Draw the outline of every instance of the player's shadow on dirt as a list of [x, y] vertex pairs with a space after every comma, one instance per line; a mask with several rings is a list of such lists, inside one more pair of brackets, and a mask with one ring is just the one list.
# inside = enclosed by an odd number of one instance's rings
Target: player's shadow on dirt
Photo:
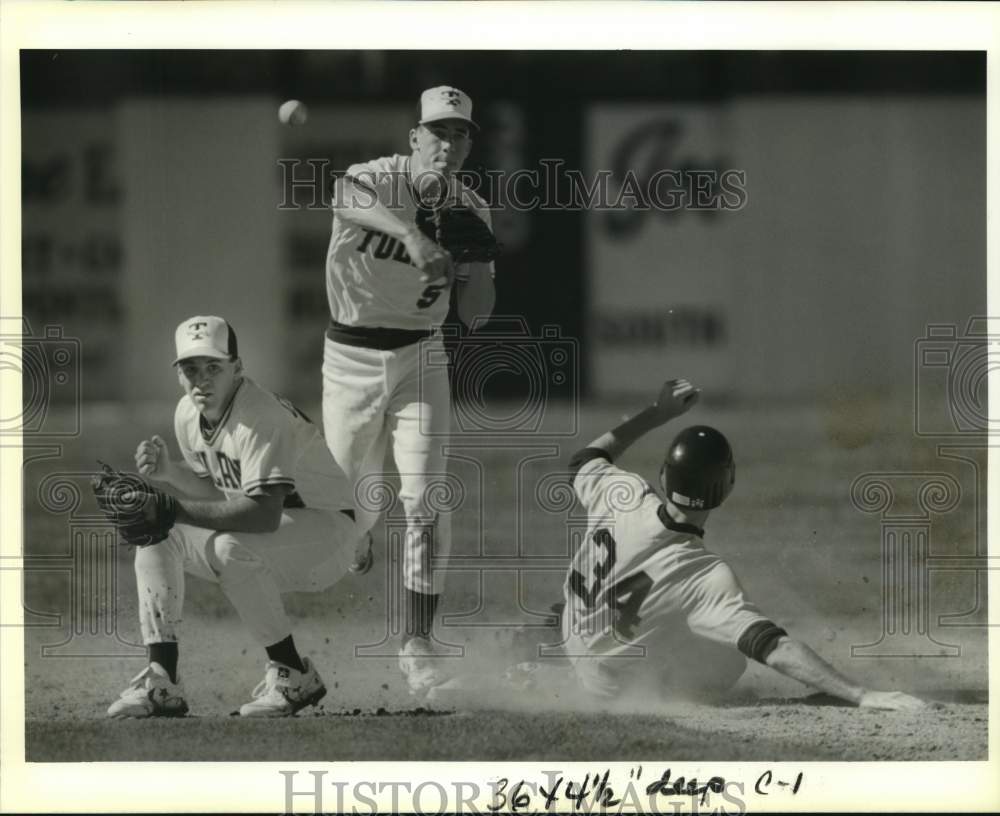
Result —
[[[301, 718], [311, 717], [344, 718], [358, 717], [362, 718], [369, 717], [437, 717], [450, 716], [456, 714], [453, 710], [419, 707], [411, 709], [403, 709], [395, 710], [382, 707], [375, 709], [364, 709], [356, 708], [352, 710], [342, 709], [326, 709], [321, 706], [307, 713], [299, 714]], [[229, 716], [238, 716], [238, 712], [235, 712]]]
[[958, 704], [989, 704], [989, 693], [987, 689], [960, 690], [934, 690], [921, 693], [917, 691], [916, 696], [935, 702]]
[[765, 700], [760, 700], [761, 704], [782, 705], [788, 706], [793, 705], [829, 707], [854, 707], [852, 704], [842, 699], [825, 693], [819, 692], [800, 698], [777, 698]]
[[717, 706], [723, 708], [752, 708], [775, 707], [821, 706], [836, 707], [853, 707], [852, 704], [834, 696], [823, 693], [817, 693], [801, 697], [739, 697], [727, 700]]
[[[734, 700], [727, 703], [725, 707], [742, 707], [749, 706], [756, 707], [773, 706], [788, 707], [801, 706], [824, 707], [854, 707], [852, 703], [822, 692], [818, 692], [804, 697], [786, 698], [766, 698]], [[934, 704], [988, 704], [988, 690], [974, 690], [936, 690], [915, 694], [920, 698]]]

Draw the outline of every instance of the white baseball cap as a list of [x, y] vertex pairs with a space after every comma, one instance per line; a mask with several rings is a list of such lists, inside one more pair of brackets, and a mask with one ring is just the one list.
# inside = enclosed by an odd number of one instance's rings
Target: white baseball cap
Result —
[[226, 320], [216, 316], [194, 316], [183, 321], [177, 328], [175, 334], [176, 359], [173, 361], [175, 365], [182, 360], [195, 357], [209, 357], [221, 359], [235, 359], [238, 355], [236, 334]]
[[472, 109], [472, 102], [469, 96], [457, 88], [446, 86], [439, 86], [424, 91], [421, 95], [421, 114], [419, 124], [425, 124], [437, 121], [453, 119], [463, 120], [478, 129], [478, 125], [471, 119]]

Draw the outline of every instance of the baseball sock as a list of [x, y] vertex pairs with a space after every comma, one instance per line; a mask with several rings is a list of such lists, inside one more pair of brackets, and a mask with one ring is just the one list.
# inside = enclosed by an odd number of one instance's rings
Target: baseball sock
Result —
[[305, 672], [306, 670], [298, 653], [291, 634], [284, 639], [270, 646], [266, 646], [266, 652], [271, 660], [285, 665], [299, 672]]
[[162, 666], [167, 672], [171, 682], [177, 683], [177, 669], [179, 653], [178, 642], [161, 642], [148, 644], [148, 659], [149, 663], [155, 662]]
[[440, 595], [419, 593], [406, 587], [405, 591], [407, 599], [406, 609], [405, 632], [403, 638], [404, 646], [412, 637], [430, 638], [434, 618]]

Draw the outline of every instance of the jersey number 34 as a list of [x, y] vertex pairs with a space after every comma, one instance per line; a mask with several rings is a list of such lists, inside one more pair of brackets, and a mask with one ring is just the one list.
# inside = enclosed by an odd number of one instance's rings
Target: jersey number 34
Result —
[[[625, 638], [635, 637], [635, 628], [641, 621], [638, 613], [652, 586], [652, 580], [646, 572], [638, 571], [614, 583], [605, 594], [605, 601], [614, 614], [614, 630]], [[603, 583], [611, 573], [616, 561], [616, 541], [607, 528], [599, 528], [592, 536], [594, 547], [606, 550], [604, 559], [596, 563], [593, 570], [594, 579], [589, 586], [581, 573], [574, 569], [570, 576], [570, 587], [589, 610], [597, 605]]]

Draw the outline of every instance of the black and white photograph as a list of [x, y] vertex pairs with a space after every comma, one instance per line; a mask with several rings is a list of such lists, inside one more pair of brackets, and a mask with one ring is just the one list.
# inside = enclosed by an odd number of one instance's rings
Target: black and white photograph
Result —
[[[752, 812], [756, 810], [997, 807], [1000, 797], [989, 761], [991, 599], [997, 579], [987, 534], [989, 452], [1000, 429], [987, 392], [1000, 360], [1000, 320], [988, 304], [988, 57], [998, 17], [969, 7], [961, 45], [933, 3], [924, 16], [902, 6], [882, 45], [803, 36], [833, 14], [813, 5], [784, 38], [691, 35], [694, 4], [621, 4], [637, 42], [609, 26], [607, 45], [594, 44], [614, 4], [379, 3], [290, 5], [281, 13], [251, 4], [76, 4], [48, 28], [26, 3], [11, 3], [4, 47], [2, 379], [3, 529], [2, 810], [355, 812]], [[70, 804], [73, 781], [132, 766], [134, 778]], [[250, 14], [228, 40], [219, 29], [226, 7]], [[520, 8], [537, 10], [540, 22], [523, 46]], [[560, 34], [554, 8], [581, 15]], [[674, 20], [685, 34], [642, 35]], [[900, 37], [907, 25], [924, 26], [913, 47]], [[439, 28], [422, 40], [420, 13]]]

